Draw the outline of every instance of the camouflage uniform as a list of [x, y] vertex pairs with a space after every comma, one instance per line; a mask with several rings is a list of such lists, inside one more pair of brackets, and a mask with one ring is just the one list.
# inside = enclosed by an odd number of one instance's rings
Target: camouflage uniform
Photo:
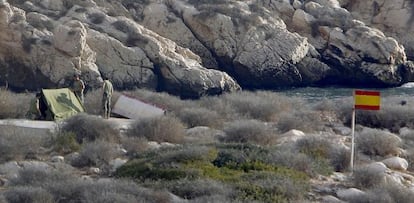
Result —
[[102, 102], [104, 113], [104, 118], [109, 118], [111, 113], [111, 100], [113, 91], [113, 87], [112, 83], [108, 80], [104, 80], [103, 87], [103, 93]]
[[36, 120], [41, 119], [40, 104], [40, 97], [37, 97], [37, 96], [31, 100], [29, 110], [26, 115], [27, 118], [29, 119]]
[[84, 82], [80, 79], [75, 79], [73, 82], [72, 86], [72, 90], [79, 99], [82, 104], [84, 104], [84, 92], [85, 86]]

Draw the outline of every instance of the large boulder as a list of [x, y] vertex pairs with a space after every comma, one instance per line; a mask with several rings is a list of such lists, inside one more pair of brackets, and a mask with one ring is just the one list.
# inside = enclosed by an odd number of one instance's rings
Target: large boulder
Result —
[[412, 40], [414, 36], [413, 31], [414, 31], [413, 20], [414, 15], [413, 4], [410, 2], [400, 0], [396, 1], [380, 1], [376, 0], [356, 1], [342, 0], [341, 4], [351, 12], [354, 17], [362, 21], [368, 25], [372, 27], [377, 28], [381, 30], [388, 35], [393, 37], [397, 39], [405, 47], [407, 55], [411, 61], [414, 59], [414, 41]]

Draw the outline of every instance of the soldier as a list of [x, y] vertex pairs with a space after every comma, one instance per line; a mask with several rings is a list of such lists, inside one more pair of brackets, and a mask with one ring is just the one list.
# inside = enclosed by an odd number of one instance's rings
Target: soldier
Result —
[[36, 93], [36, 94], [35, 98], [32, 99], [30, 105], [29, 111], [27, 112], [26, 116], [28, 119], [37, 120], [42, 119], [42, 116], [40, 108], [40, 103], [41, 93]]
[[74, 78], [72, 85], [72, 90], [78, 98], [83, 105], [84, 103], [84, 93], [85, 85], [83, 81], [82, 81], [77, 73], [76, 75], [75, 73]]
[[103, 93], [102, 102], [104, 113], [104, 118], [108, 119], [110, 117], [111, 111], [111, 100], [113, 92], [113, 86], [111, 82], [105, 77], [103, 77], [104, 81], [103, 82]]

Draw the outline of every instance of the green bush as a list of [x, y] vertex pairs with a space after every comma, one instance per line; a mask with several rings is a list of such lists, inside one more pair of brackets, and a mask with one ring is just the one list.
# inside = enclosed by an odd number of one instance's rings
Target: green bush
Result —
[[241, 178], [246, 180], [246, 182], [243, 181], [237, 184], [238, 195], [238, 199], [245, 201], [274, 202], [288, 202], [304, 200], [305, 195], [309, 189], [309, 185], [306, 181], [300, 180], [296, 180], [284, 175], [266, 172], [256, 172], [254, 173], [248, 174]]
[[157, 117], [145, 118], [138, 120], [134, 123], [130, 125], [132, 126], [127, 130], [127, 135], [131, 137], [141, 137], [145, 138], [150, 141], [162, 142], [181, 143], [184, 141], [185, 128], [181, 121], [175, 117], [169, 116], [161, 116]]
[[193, 199], [205, 196], [221, 195], [226, 196], [232, 196], [234, 192], [232, 188], [226, 184], [221, 182], [209, 179], [197, 179], [193, 180], [185, 179], [170, 182], [167, 186], [168, 190], [177, 195], [185, 199]]
[[200, 176], [200, 172], [192, 168], [183, 166], [186, 164], [205, 162], [206, 163], [210, 162], [216, 158], [217, 153], [213, 148], [201, 146], [181, 146], [183, 147], [163, 148], [159, 150], [145, 152], [137, 155], [136, 159], [122, 166], [116, 171], [116, 175], [120, 177], [130, 177], [141, 180], [151, 179], [156, 180], [160, 179], [167, 180], [171, 180], [183, 178], [192, 178]]
[[52, 146], [54, 150], [55, 151], [59, 153], [67, 154], [72, 152], [79, 151], [80, 147], [81, 148], [80, 144], [76, 141], [76, 134], [72, 132], [59, 132], [53, 137], [52, 138]]
[[263, 145], [270, 145], [276, 143], [277, 137], [273, 129], [269, 125], [259, 121], [255, 120], [239, 120], [231, 123], [227, 125], [224, 129], [226, 136], [222, 137], [221, 141], [225, 142], [244, 143], [251, 143]]

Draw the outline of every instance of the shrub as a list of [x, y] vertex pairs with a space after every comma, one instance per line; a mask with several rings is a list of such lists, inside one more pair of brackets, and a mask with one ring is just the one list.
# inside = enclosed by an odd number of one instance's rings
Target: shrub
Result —
[[15, 118], [24, 118], [26, 115], [30, 107], [30, 101], [35, 98], [35, 94], [31, 94], [21, 93], [19, 94], [0, 88], [0, 99], [1, 97], [0, 104], [0, 119]]
[[266, 124], [256, 120], [238, 120], [240, 121], [235, 121], [229, 124], [223, 129], [227, 136], [221, 137], [222, 141], [226, 142], [245, 143], [251, 143], [265, 145], [269, 145], [274, 144], [277, 138], [270, 126]]
[[[98, 181], [95, 181], [91, 179], [83, 179], [63, 171], [58, 170], [46, 171], [43, 169], [23, 169], [15, 179], [12, 179], [9, 189], [24, 187], [32, 187], [39, 191], [34, 197], [38, 194], [44, 194], [45, 198], [49, 192], [53, 197], [53, 202], [69, 201], [72, 202], [168, 202], [170, 198], [166, 192], [155, 191], [138, 186], [137, 184], [129, 180], [113, 179], [102, 179]], [[33, 201], [36, 202], [44, 202], [42, 201]]]
[[177, 115], [178, 118], [190, 128], [198, 126], [218, 127], [221, 126], [222, 122], [220, 115], [217, 112], [209, 110], [205, 108], [183, 108]]
[[60, 131], [53, 137], [52, 138], [52, 145], [53, 149], [59, 153], [67, 154], [79, 150], [81, 146], [80, 145], [76, 140], [76, 134], [72, 132], [64, 132]]
[[221, 97], [226, 103], [234, 108], [238, 115], [248, 119], [255, 119], [265, 121], [276, 121], [280, 119], [279, 116], [284, 112], [291, 112], [295, 107], [293, 106], [301, 106], [302, 101], [300, 99], [292, 97], [292, 98], [276, 94], [277, 93], [258, 91], [260, 92], [252, 92], [242, 91], [244, 92], [239, 92], [228, 94]]
[[221, 182], [209, 179], [200, 179], [192, 180], [184, 179], [170, 182], [167, 186], [168, 190], [175, 194], [185, 199], [193, 199], [205, 196], [221, 195], [226, 196], [232, 196], [234, 192], [232, 188]]
[[127, 135], [130, 136], [143, 137], [150, 141], [165, 142], [178, 143], [182, 143], [184, 139], [185, 129], [184, 125], [176, 118], [171, 116], [161, 116], [159, 117], [145, 118], [138, 120], [134, 123], [130, 125], [132, 126], [127, 130]]
[[49, 192], [44, 189], [39, 187], [21, 186], [20, 187], [16, 187], [10, 188], [4, 192], [5, 199], [10, 203], [34, 202], [51, 203], [55, 202], [53, 197]]
[[377, 170], [373, 167], [369, 167], [365, 166], [366, 167], [362, 167], [354, 169], [354, 171], [352, 175], [352, 181], [355, 187], [361, 188], [362, 189], [366, 188], [370, 188], [383, 184], [385, 180], [385, 173], [382, 172]]
[[121, 138], [121, 143], [123, 147], [127, 152], [127, 155], [132, 156], [138, 155], [140, 153], [145, 151], [149, 148], [148, 141], [146, 138], [138, 137], [131, 137], [125, 136]]
[[280, 150], [273, 151], [265, 155], [265, 162], [271, 164], [288, 168], [303, 172], [309, 175], [314, 175], [315, 173], [313, 169], [312, 168], [312, 164], [313, 160], [304, 154], [303, 153], [299, 153], [289, 150], [282, 149]]
[[72, 132], [76, 134], [76, 139], [78, 143], [82, 143], [85, 141], [90, 142], [88, 141], [93, 141], [97, 139], [101, 139], [109, 141], [118, 141], [119, 137], [119, 131], [108, 121], [98, 117], [85, 114], [81, 113], [71, 117], [65, 121], [61, 127], [61, 131]]
[[306, 193], [309, 188], [309, 185], [306, 181], [293, 179], [284, 175], [266, 172], [254, 172], [256, 173], [246, 174], [246, 177], [241, 177], [248, 180], [246, 182], [242, 182], [237, 185], [237, 189], [239, 192], [238, 199], [245, 201], [276, 202], [289, 202], [294, 201], [303, 200]]
[[[399, 98], [394, 98], [384, 98], [381, 102], [381, 110], [377, 111], [356, 111], [356, 123], [365, 126], [373, 128], [383, 129], [387, 129], [392, 132], [397, 133], [402, 127], [414, 128], [414, 112], [410, 110], [412, 109], [412, 105], [400, 105], [401, 99]], [[351, 123], [351, 115], [352, 115], [349, 111], [343, 113], [345, 118], [345, 122], [350, 125]]]
[[320, 137], [314, 136], [308, 136], [301, 139], [300, 139], [296, 142], [296, 146], [299, 151], [300, 152], [310, 156], [310, 157], [315, 158], [328, 158], [330, 154], [332, 147], [333, 149], [332, 143], [325, 139]]
[[20, 160], [25, 158], [29, 154], [33, 155], [37, 155], [39, 150], [42, 146], [46, 145], [46, 141], [49, 136], [41, 136], [32, 134], [33, 132], [29, 130], [29, 132], [23, 132], [28, 130], [24, 129], [20, 131], [18, 127], [10, 126], [0, 126], [0, 163], [5, 162], [12, 160]]
[[338, 172], [344, 172], [349, 168], [351, 157], [350, 153], [351, 154], [350, 150], [347, 149], [342, 147], [332, 147], [329, 158], [334, 170]]
[[78, 167], [91, 166], [96, 166], [104, 169], [109, 165], [109, 161], [117, 157], [120, 153], [120, 152], [117, 148], [116, 144], [105, 142], [106, 141], [96, 140], [98, 141], [86, 143], [82, 148], [80, 152], [80, 156], [71, 163], [73, 165]]
[[390, 202], [407, 203], [411, 203], [414, 198], [414, 192], [408, 188], [402, 185], [400, 185], [396, 183], [390, 182], [391, 183], [386, 183], [379, 185], [372, 189], [368, 190], [367, 194], [368, 198], [369, 196], [370, 202]]
[[321, 125], [322, 121], [320, 117], [320, 113], [315, 111], [294, 111], [296, 112], [291, 112], [287, 114], [280, 115], [280, 119], [277, 123], [277, 128], [278, 128], [280, 132], [286, 132], [290, 130], [295, 129], [300, 130], [306, 132], [312, 132], [320, 130]]
[[358, 150], [359, 150], [368, 155], [374, 155], [385, 156], [390, 154], [394, 154], [398, 153], [399, 146], [401, 145], [401, 140], [394, 134], [376, 129], [369, 129], [365, 128], [363, 131], [357, 134], [356, 139]]
[[150, 151], [137, 155], [136, 160], [128, 162], [128, 163], [120, 167], [116, 172], [117, 176], [124, 177], [130, 177], [142, 180], [151, 179], [159, 180], [157, 179], [171, 180], [183, 178], [185, 177], [192, 178], [199, 176], [199, 172], [192, 169], [184, 167], [183, 164], [188, 163], [210, 162], [215, 159], [217, 151], [208, 147], [196, 146], [184, 146], [186, 147], [162, 148], [156, 151]]
[[[102, 96], [103, 92], [99, 89], [95, 89], [97, 90], [92, 90], [87, 92], [85, 95], [85, 100], [84, 105], [85, 109], [88, 114], [99, 115], [103, 115]], [[111, 101], [115, 101], [114, 99]]]

